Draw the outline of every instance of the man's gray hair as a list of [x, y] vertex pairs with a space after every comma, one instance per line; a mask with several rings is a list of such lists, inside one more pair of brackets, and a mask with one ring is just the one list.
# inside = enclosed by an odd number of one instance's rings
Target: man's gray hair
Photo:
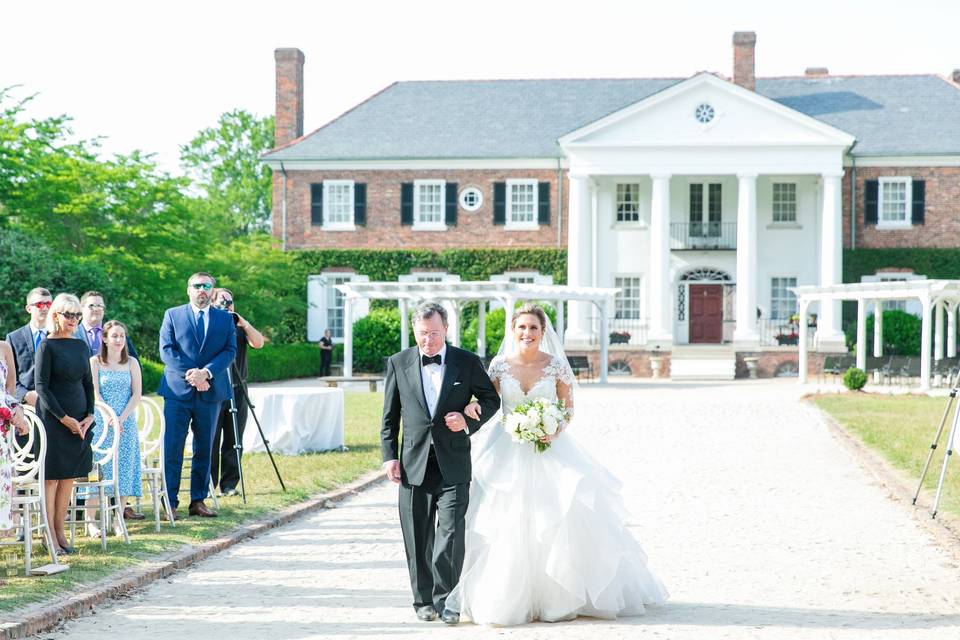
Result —
[[446, 309], [440, 304], [436, 302], [426, 302], [417, 306], [413, 313], [412, 320], [415, 324], [417, 321], [429, 319], [438, 313], [444, 327], [448, 326]]

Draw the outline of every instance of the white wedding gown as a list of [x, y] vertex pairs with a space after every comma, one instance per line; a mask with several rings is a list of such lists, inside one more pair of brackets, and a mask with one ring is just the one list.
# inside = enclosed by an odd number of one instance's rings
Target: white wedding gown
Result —
[[[561, 434], [544, 453], [537, 453], [532, 443], [515, 443], [499, 421], [491, 420], [480, 433], [485, 440], [474, 452], [470, 501], [466, 519], [466, 553], [460, 581], [445, 603], [447, 608], [460, 611], [462, 619], [486, 624], [513, 625], [537, 620], [550, 621], [567, 620], [579, 615], [606, 618], [643, 614], [645, 604], [662, 604], [668, 596], [665, 586], [648, 570], [646, 555], [626, 527], [626, 512], [619, 494], [620, 482], [605, 468], [591, 459], [570, 434]], [[535, 397], [557, 400], [557, 379], [573, 384], [571, 370], [555, 356], [540, 378], [525, 394], [505, 359], [498, 357], [490, 365], [490, 377], [499, 381], [504, 416], [516, 405]]]

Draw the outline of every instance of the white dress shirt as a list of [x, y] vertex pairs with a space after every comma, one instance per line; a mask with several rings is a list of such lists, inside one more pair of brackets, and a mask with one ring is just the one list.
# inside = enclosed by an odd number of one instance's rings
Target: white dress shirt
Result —
[[[431, 418], [433, 418], [437, 408], [446, 362], [446, 344], [444, 344], [439, 353], [442, 365], [431, 364], [425, 367], [422, 365], [422, 359], [419, 360], [421, 371], [421, 379], [425, 398]], [[425, 353], [418, 349], [419, 353], [418, 358], [422, 358]]]

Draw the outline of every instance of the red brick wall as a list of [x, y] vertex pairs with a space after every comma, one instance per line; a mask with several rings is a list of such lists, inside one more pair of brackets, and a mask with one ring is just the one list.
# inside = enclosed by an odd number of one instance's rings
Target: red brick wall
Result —
[[[960, 235], [960, 167], [858, 167], [856, 173], [857, 186], [856, 201], [856, 248], [928, 247], [935, 248], [958, 247]], [[865, 181], [893, 176], [907, 176], [925, 181], [925, 223], [908, 229], [896, 230], [879, 230], [875, 224], [864, 225], [865, 199]], [[851, 171], [848, 167], [845, 172], [843, 195], [843, 211], [844, 245], [848, 249], [851, 245], [850, 224], [851, 196]]]
[[[549, 169], [506, 169], [502, 170], [425, 170], [287, 171], [287, 249], [367, 248], [372, 249], [423, 249], [529, 247], [557, 247], [558, 206], [557, 171]], [[457, 183], [459, 191], [468, 186], [477, 186], [483, 192], [483, 204], [476, 212], [468, 212], [458, 207], [457, 224], [442, 231], [422, 231], [400, 223], [401, 184], [419, 179], [440, 179]], [[348, 179], [367, 184], [367, 225], [352, 231], [325, 231], [319, 226], [311, 226], [310, 185], [325, 179]], [[534, 230], [507, 230], [501, 225], [493, 226], [493, 182], [504, 182], [509, 179], [531, 179], [550, 183], [551, 223]], [[281, 232], [282, 173], [275, 170], [273, 200], [273, 232], [279, 239]], [[562, 228], [560, 247], [566, 248], [568, 184], [564, 173]]]

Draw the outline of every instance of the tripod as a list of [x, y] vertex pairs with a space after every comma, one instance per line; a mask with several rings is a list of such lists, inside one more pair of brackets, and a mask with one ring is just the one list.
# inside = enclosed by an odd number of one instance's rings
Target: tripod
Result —
[[246, 382], [240, 375], [235, 375], [233, 363], [227, 370], [231, 392], [229, 400], [230, 404], [229, 413], [230, 413], [234, 438], [234, 449], [236, 454], [243, 502], [246, 503], [244, 476], [242, 466], [242, 441], [240, 437], [234, 389], [234, 379], [236, 379], [243, 392], [243, 397], [250, 414], [253, 418], [276, 475], [283, 491], [286, 492], [286, 488], [281, 476], [270, 448], [254, 409], [255, 409], [249, 398], [249, 394]]
[[[931, 517], [936, 518], [949, 462], [952, 457], [955, 439], [960, 421], [960, 404], [957, 404], [954, 409], [950, 430], [947, 439], [947, 446], [931, 511]], [[949, 395], [948, 401], [944, 411], [921, 474], [919, 483], [915, 494], [912, 503], [916, 505], [926, 475], [945, 427], [947, 418], [960, 390], [957, 386], [952, 386]], [[956, 373], [958, 385], [960, 383], [960, 367]], [[955, 376], [951, 375], [950, 382], [954, 381]]]

